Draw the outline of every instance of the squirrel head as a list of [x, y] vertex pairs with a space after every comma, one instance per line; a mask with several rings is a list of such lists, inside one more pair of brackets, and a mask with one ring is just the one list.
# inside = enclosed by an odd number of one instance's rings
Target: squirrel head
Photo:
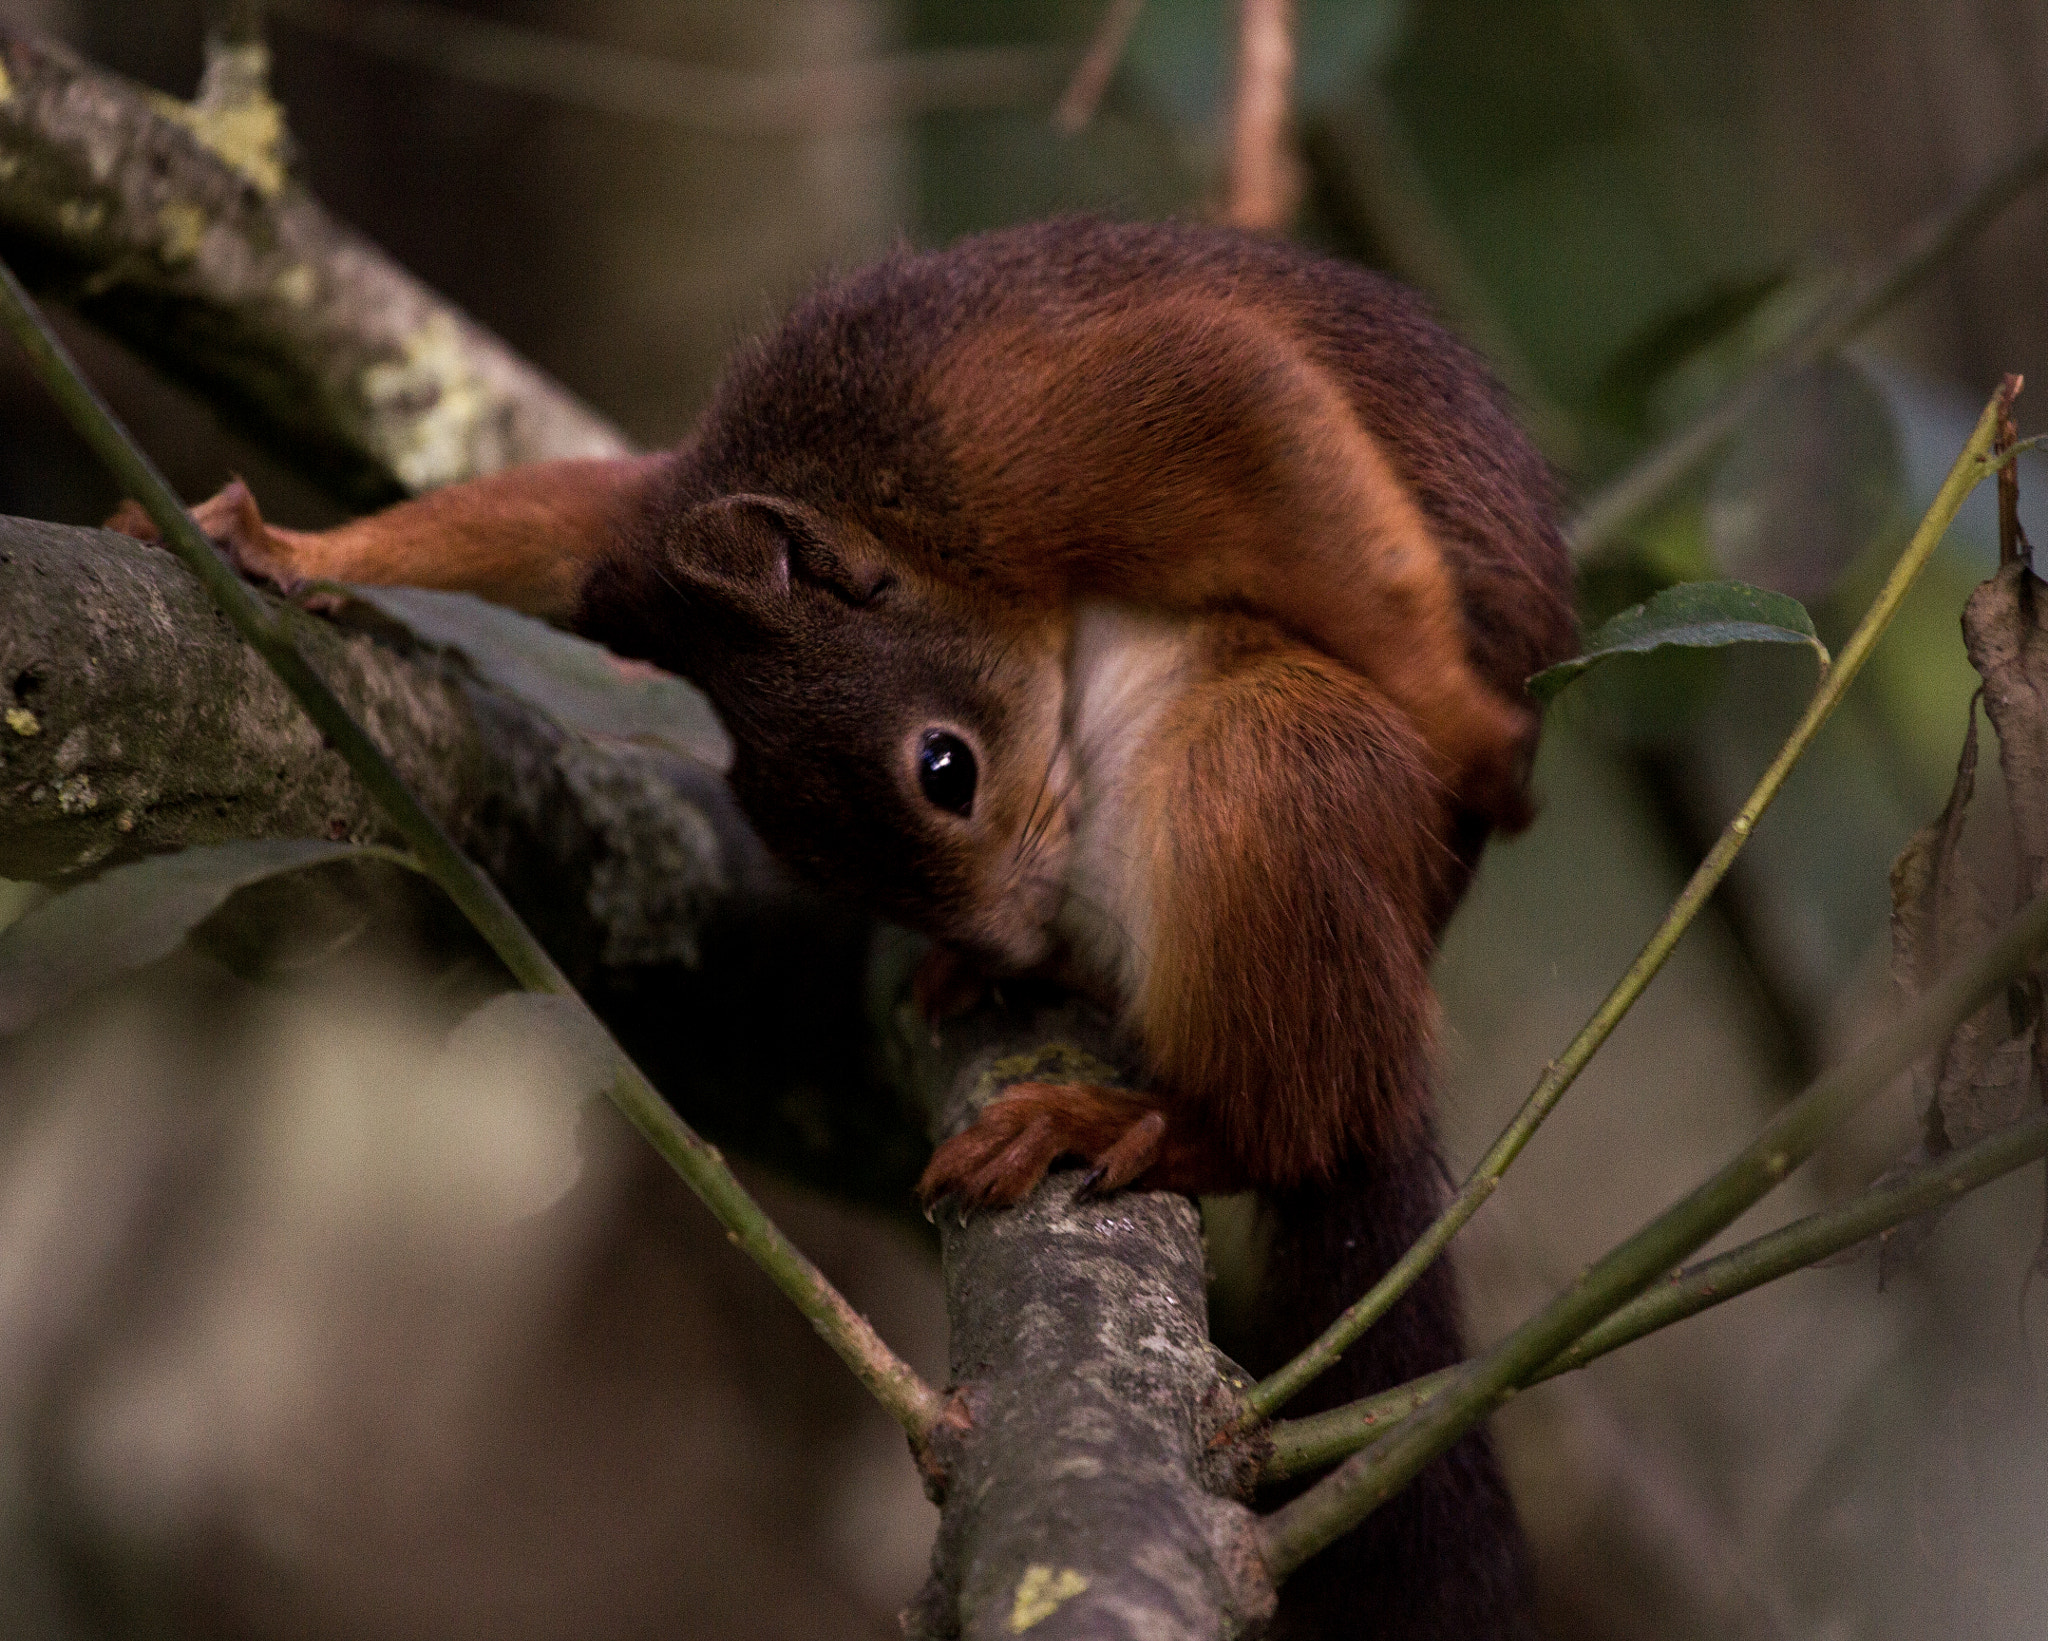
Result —
[[994, 972], [1021, 972], [1047, 959], [1070, 843], [1071, 781], [1061, 730], [1067, 621], [1058, 611], [1030, 615], [897, 568], [863, 527], [780, 496], [740, 493], [702, 502], [663, 522], [657, 551], [611, 562], [588, 585], [579, 626], [614, 646], [692, 678], [713, 701], [735, 743], [731, 785], [763, 839], [792, 868], [968, 953]]

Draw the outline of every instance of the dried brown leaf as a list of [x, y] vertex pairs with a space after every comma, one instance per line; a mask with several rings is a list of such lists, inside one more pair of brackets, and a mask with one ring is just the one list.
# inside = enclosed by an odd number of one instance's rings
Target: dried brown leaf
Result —
[[1968, 657], [1982, 678], [1986, 711], [1999, 736], [2001, 761], [2020, 859], [2019, 898], [2028, 901], [2048, 887], [2048, 634], [2042, 628], [2043, 583], [2018, 559], [1975, 590], [1964, 609], [1963, 630]]
[[[1911, 837], [1891, 870], [1893, 979], [1909, 999], [1927, 990], [1946, 969], [1989, 937], [1993, 921], [1982, 889], [1961, 851], [1962, 839], [1973, 794], [1980, 750], [1974, 700], [1951, 792], [1939, 817]], [[1943, 1155], [1956, 1141], [1945, 1128], [1945, 1108], [1952, 1098], [1967, 1098], [1975, 1078], [2009, 1032], [2004, 1005], [1994, 1002], [1963, 1023], [1941, 1048], [1914, 1068], [1914, 1086], [1928, 1125], [1923, 1147], [1929, 1156]]]

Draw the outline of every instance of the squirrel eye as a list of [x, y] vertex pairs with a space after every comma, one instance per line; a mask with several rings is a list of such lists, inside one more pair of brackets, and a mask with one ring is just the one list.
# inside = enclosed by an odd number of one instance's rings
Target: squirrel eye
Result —
[[963, 816], [970, 814], [976, 790], [977, 766], [973, 752], [959, 736], [942, 730], [928, 730], [921, 739], [917, 756], [918, 779], [923, 796], [936, 807]]

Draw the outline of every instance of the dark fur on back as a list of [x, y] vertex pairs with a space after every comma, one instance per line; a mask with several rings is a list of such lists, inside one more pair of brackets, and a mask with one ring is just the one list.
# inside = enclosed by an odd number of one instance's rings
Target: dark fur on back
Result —
[[937, 364], [964, 335], [1011, 317], [1061, 326], [1082, 310], [1155, 300], [1164, 288], [1224, 297], [1255, 293], [1278, 305], [1349, 392], [1353, 406], [1441, 535], [1462, 593], [1472, 659], [1502, 693], [1519, 697], [1524, 679], [1571, 649], [1575, 637], [1568, 558], [1553, 519], [1554, 484], [1482, 362], [1435, 323], [1416, 293], [1372, 271], [1281, 242], [1212, 227], [1067, 218], [994, 232], [935, 253], [900, 253], [811, 295], [776, 332], [737, 355], [705, 418], [684, 492], [692, 498], [757, 488], [851, 508], [881, 540], [975, 576], [984, 527], [942, 437]]

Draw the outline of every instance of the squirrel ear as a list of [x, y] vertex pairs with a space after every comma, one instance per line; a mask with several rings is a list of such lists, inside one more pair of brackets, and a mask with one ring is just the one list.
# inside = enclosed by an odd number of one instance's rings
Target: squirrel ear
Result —
[[788, 592], [793, 582], [807, 582], [853, 608], [865, 607], [896, 580], [895, 571], [873, 550], [863, 551], [848, 538], [848, 531], [804, 505], [768, 495], [736, 494], [704, 505], [698, 512], [718, 522], [711, 533], [723, 538], [729, 557], [725, 570], [745, 578], [757, 594]]
[[766, 497], [737, 495], [721, 497], [695, 508], [687, 515], [679, 549], [670, 557], [670, 568], [699, 590], [749, 604], [788, 593], [794, 539], [784, 505]]

